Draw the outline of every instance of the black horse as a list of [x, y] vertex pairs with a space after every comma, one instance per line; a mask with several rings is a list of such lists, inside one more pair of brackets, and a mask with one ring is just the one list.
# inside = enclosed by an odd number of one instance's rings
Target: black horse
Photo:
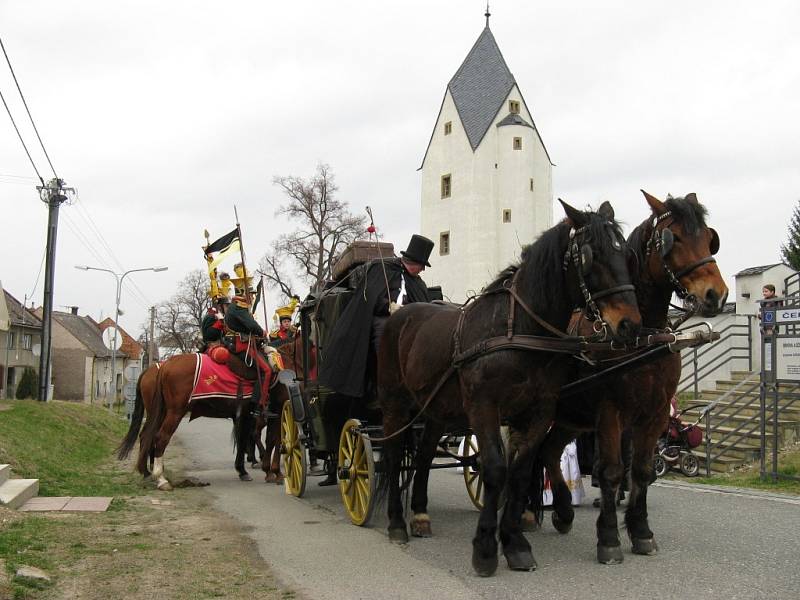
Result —
[[[625, 242], [614, 219], [613, 208], [605, 202], [596, 213], [579, 211], [562, 202], [567, 218], [523, 250], [521, 264], [507, 268], [475, 301], [463, 308], [430, 304], [412, 304], [400, 310], [388, 320], [379, 350], [378, 383], [386, 444], [385, 480], [380, 483], [388, 488], [389, 538], [395, 542], [409, 541], [400, 496], [399, 475], [408, 437], [399, 435], [415, 413], [424, 412], [425, 430], [417, 448], [412, 502], [414, 535], [428, 535], [427, 496], [428, 475], [438, 440], [444, 431], [471, 426], [480, 444], [484, 486], [484, 503], [473, 544], [473, 568], [484, 577], [497, 571], [498, 496], [508, 480], [508, 495], [498, 534], [510, 569], [529, 570], [536, 568], [532, 553], [519, 524], [529, 487], [533, 457], [554, 416], [558, 393], [569, 372], [564, 356], [577, 351], [572, 340], [560, 339], [574, 307], [587, 306], [595, 317], [595, 327], [623, 340], [636, 335], [641, 321], [629, 275]], [[513, 458], [508, 467], [501, 451], [500, 421], [510, 425]]]
[[[557, 530], [564, 533], [570, 530], [574, 517], [570, 492], [559, 467], [560, 457], [565, 445], [581, 431], [597, 430], [599, 454], [598, 474], [602, 498], [601, 511], [597, 521], [597, 558], [600, 563], [614, 564], [622, 561], [615, 502], [623, 471], [620, 453], [620, 434], [623, 429], [632, 428], [633, 454], [631, 470], [632, 487], [624, 517], [634, 554], [656, 554], [657, 546], [647, 518], [647, 489], [653, 478], [652, 459], [658, 436], [667, 428], [670, 398], [675, 394], [681, 371], [681, 356], [676, 353], [663, 352], [648, 357], [623, 373], [600, 379], [599, 384], [576, 394], [565, 394], [557, 404], [556, 423], [541, 447], [541, 458], [550, 476], [554, 498], [552, 521]], [[664, 203], [643, 191], [653, 213], [630, 234], [628, 242], [638, 259], [638, 268], [634, 274], [638, 304], [644, 327], [662, 329], [668, 326], [667, 313], [674, 292], [706, 317], [716, 314], [724, 307], [728, 291], [713, 257], [719, 249], [719, 236], [704, 223], [707, 211], [693, 193], [681, 198], [668, 198]], [[534, 503], [542, 501], [540, 490], [533, 490]], [[583, 375], [591, 374], [584, 367]]]

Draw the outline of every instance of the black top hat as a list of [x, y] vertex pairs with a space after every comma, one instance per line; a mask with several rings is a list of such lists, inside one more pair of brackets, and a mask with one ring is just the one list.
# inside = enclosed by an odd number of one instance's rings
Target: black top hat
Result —
[[406, 250], [401, 252], [402, 256], [410, 260], [424, 265], [430, 267], [428, 260], [434, 247], [434, 242], [426, 237], [419, 235], [413, 234]]

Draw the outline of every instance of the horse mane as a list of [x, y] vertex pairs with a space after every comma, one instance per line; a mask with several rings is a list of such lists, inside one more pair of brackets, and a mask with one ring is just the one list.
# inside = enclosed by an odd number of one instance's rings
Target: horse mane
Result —
[[708, 213], [707, 209], [696, 199], [692, 200], [686, 199], [689, 197], [679, 197], [675, 198], [668, 196], [664, 204], [677, 220], [681, 222], [687, 234], [694, 235], [702, 229], [706, 227], [705, 218]]
[[[685, 232], [689, 235], [694, 235], [707, 226], [705, 219], [708, 214], [706, 207], [696, 200], [689, 200], [685, 197], [676, 197], [668, 196], [664, 203], [676, 221], [683, 225]], [[628, 237], [628, 243], [630, 247], [636, 254], [640, 265], [645, 264], [646, 256], [646, 247], [652, 233], [651, 223], [652, 217], [648, 218], [635, 228]], [[632, 272], [632, 276], [639, 275]]]
[[[511, 265], [502, 270], [492, 283], [485, 287], [483, 292], [494, 292], [503, 287], [506, 281], [518, 274], [517, 283], [519, 293], [530, 301], [532, 307], [564, 306], [570, 304], [566, 286], [562, 286], [564, 258], [571, 226], [565, 219], [544, 232], [532, 243], [523, 248], [519, 262]], [[608, 220], [594, 211], [582, 211], [587, 219], [583, 240], [592, 240], [592, 250], [600, 256], [606, 256], [613, 251], [610, 237], [606, 231], [610, 223], [620, 240], [624, 239], [618, 222]]]

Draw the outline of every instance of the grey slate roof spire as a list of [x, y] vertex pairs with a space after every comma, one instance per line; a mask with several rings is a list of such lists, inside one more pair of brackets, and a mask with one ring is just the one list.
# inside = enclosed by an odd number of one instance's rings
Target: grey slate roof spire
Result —
[[516, 81], [507, 65], [488, 25], [489, 13], [487, 4], [487, 24], [462, 64], [448, 84], [449, 89], [473, 150], [477, 148]]

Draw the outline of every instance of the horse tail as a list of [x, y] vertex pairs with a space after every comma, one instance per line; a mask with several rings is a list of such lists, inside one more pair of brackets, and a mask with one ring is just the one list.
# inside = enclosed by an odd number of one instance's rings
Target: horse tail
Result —
[[148, 461], [152, 466], [152, 460], [154, 456], [154, 449], [156, 437], [166, 416], [166, 405], [162, 390], [162, 379], [163, 369], [160, 369], [157, 375], [152, 404], [152, 414], [148, 415], [144, 428], [141, 434], [139, 453], [137, 463], [137, 469], [142, 475], [146, 476], [150, 474], [150, 468], [148, 468]]
[[143, 372], [139, 377], [137, 381], [134, 411], [132, 415], [128, 432], [116, 450], [118, 460], [124, 460], [128, 457], [136, 442], [141, 427], [144, 414], [144, 405], [142, 397], [141, 382], [145, 372]]

